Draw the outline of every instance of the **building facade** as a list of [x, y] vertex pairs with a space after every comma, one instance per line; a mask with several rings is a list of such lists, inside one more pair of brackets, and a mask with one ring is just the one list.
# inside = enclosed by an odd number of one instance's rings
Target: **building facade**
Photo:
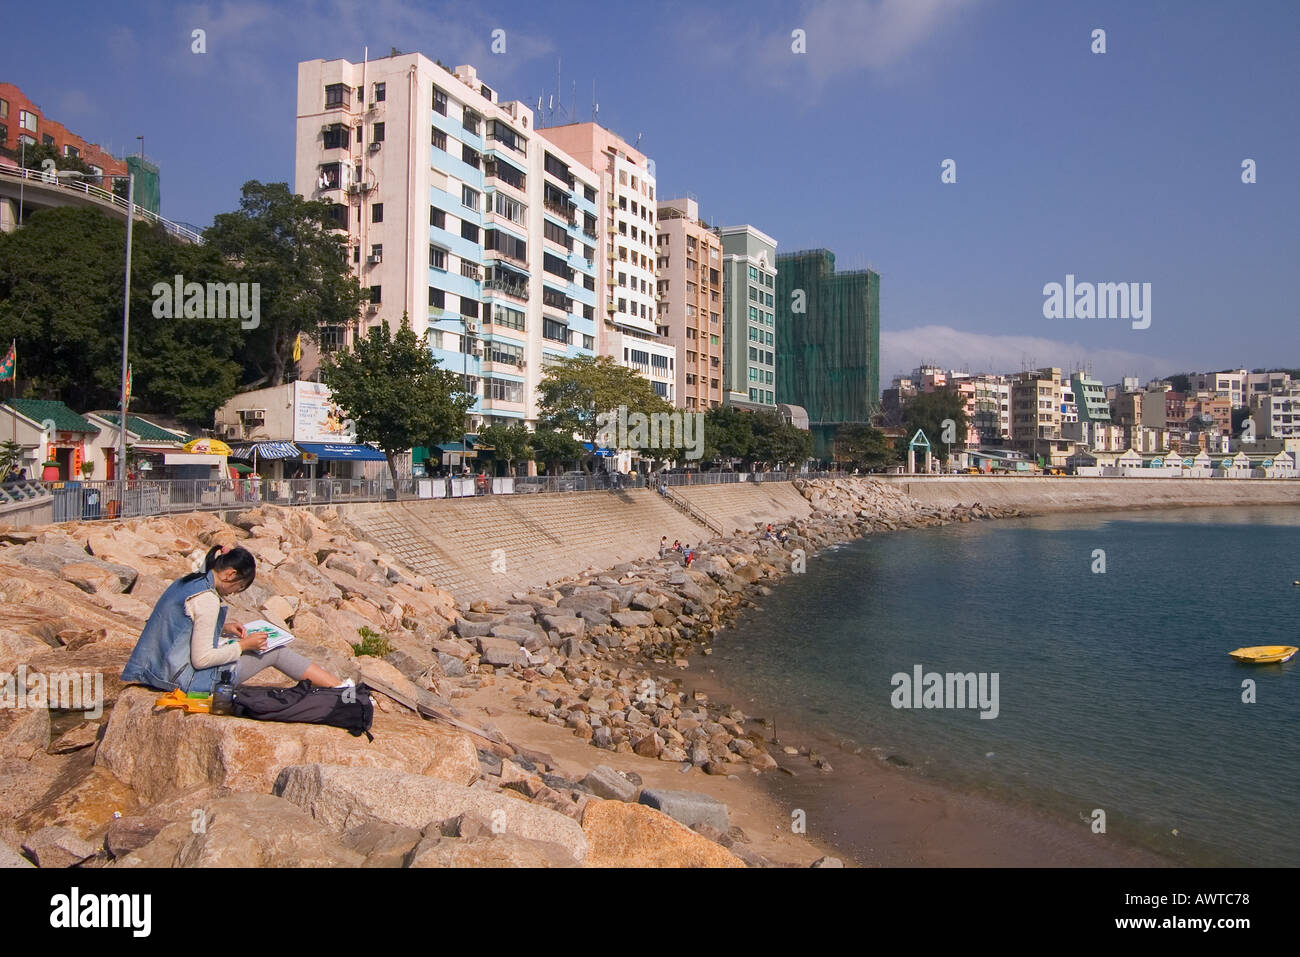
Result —
[[[725, 403], [754, 411], [775, 408], [776, 346], [767, 344], [767, 334], [775, 331], [775, 307], [766, 307], [766, 293], [775, 294], [777, 240], [750, 225], [717, 228], [716, 232], [721, 241], [723, 285], [722, 296], [723, 394]], [[764, 296], [764, 306], [758, 305], [760, 293]]]
[[[553, 358], [595, 354], [599, 231], [599, 180], [590, 169], [536, 134], [532, 111], [519, 101], [502, 102], [469, 65], [450, 70], [415, 52], [362, 62], [311, 60], [299, 64], [295, 188], [300, 195], [332, 203], [337, 229], [345, 235], [353, 268], [370, 299], [358, 324], [326, 330], [320, 347], [325, 351], [348, 346], [357, 335], [384, 320], [395, 330], [404, 314], [444, 367], [461, 375], [463, 387], [476, 397], [469, 426], [537, 420], [536, 386]], [[319, 358], [314, 347], [304, 353], [303, 372], [309, 374]]]
[[596, 349], [647, 378], [658, 395], [676, 404], [678, 352], [660, 332], [656, 306], [656, 182], [653, 162], [616, 134], [594, 123], [576, 123], [540, 129], [539, 135], [598, 175], [599, 216], [602, 230], [598, 247], [601, 257], [598, 272], [598, 312], [601, 316], [596, 337]]
[[775, 334], [765, 330], [764, 343], [775, 342], [775, 400], [807, 408], [817, 458], [830, 459], [834, 431], [842, 423], [869, 422], [876, 409], [879, 392], [879, 275], [871, 270], [836, 272], [834, 254], [825, 248], [778, 255], [775, 295], [763, 290], [762, 309], [774, 311]]
[[697, 202], [692, 197], [659, 202], [656, 250], [657, 276], [656, 296], [658, 333], [673, 346], [677, 353], [676, 404], [688, 410], [705, 410], [723, 404], [722, 246], [719, 237], [699, 218]]

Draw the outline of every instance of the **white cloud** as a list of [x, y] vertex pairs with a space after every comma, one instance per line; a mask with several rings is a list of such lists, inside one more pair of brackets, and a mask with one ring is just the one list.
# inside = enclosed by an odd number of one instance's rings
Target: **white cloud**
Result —
[[1017, 372], [1023, 369], [1056, 366], [1068, 373], [1086, 362], [1096, 377], [1106, 382], [1116, 382], [1123, 376], [1137, 376], [1143, 379], [1170, 374], [1182, 368], [1187, 363], [1167, 357], [1117, 349], [1097, 349], [1075, 342], [1067, 342], [1034, 336], [992, 335], [955, 329], [941, 325], [928, 325], [905, 330], [881, 331], [880, 338], [882, 388], [886, 388], [894, 376], [908, 373], [919, 365], [933, 363], [944, 368], [967, 369], [972, 372]]

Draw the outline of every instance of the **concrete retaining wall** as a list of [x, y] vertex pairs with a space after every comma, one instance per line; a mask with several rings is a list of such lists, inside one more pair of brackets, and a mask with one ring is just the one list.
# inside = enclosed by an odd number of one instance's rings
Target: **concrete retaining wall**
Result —
[[955, 476], [871, 476], [875, 479], [902, 488], [923, 503], [937, 505], [978, 504], [1021, 508], [1028, 512], [1228, 505], [1300, 505], [1300, 481], [1259, 479], [1147, 479], [1130, 477], [1115, 479], [1065, 476], [1025, 477], [959, 475]]

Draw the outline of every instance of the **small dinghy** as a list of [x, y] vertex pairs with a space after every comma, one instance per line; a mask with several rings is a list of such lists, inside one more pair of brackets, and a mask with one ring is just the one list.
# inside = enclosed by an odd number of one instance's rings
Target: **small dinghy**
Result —
[[1287, 646], [1275, 645], [1273, 646], [1256, 646], [1240, 648], [1229, 653], [1231, 657], [1239, 661], [1258, 664], [1287, 662], [1300, 649], [1295, 646]]

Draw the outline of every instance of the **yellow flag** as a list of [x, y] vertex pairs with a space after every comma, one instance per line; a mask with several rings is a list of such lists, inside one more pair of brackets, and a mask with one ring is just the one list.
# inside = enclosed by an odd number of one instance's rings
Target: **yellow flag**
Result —
[[297, 362], [301, 361], [302, 351], [302, 341], [301, 332], [296, 337], [293, 349], [293, 361]]

